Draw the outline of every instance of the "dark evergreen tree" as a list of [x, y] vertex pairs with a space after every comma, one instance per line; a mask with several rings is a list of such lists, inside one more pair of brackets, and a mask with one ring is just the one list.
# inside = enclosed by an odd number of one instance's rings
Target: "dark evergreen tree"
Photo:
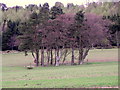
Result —
[[63, 9], [62, 11], [61, 7], [59, 7], [53, 6], [51, 9], [50, 14], [51, 12], [51, 19], [55, 19], [57, 16], [58, 15], [64, 14], [63, 13]]
[[[13, 44], [12, 42], [14, 42], [9, 38], [12, 38], [14, 35], [14, 40], [16, 37], [15, 36], [19, 35], [20, 33], [18, 29], [19, 23], [19, 21], [14, 22], [14, 21], [9, 20], [7, 23], [7, 30], [5, 30], [2, 34], [2, 50], [8, 50], [9, 48], [9, 50], [14, 48], [14, 45], [16, 47], [18, 46], [14, 44], [16, 43]], [[12, 45], [11, 46], [11, 44], [12, 44]]]
[[106, 17], [106, 18], [111, 20], [111, 21], [115, 23], [111, 25], [110, 24], [110, 29], [109, 30], [110, 36], [109, 40], [110, 40], [112, 45], [116, 45], [119, 49], [120, 43], [120, 35], [119, 37], [120, 33], [120, 15], [116, 14], [115, 15], [109, 16]]

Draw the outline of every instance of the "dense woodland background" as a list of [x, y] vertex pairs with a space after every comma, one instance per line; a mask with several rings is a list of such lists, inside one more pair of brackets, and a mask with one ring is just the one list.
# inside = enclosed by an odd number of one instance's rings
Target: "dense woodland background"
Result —
[[[93, 48], [109, 48], [118, 47], [119, 49], [120, 31], [120, 2], [103, 2], [96, 3], [98, 2], [88, 3], [86, 6], [82, 5], [75, 5], [72, 3], [68, 3], [66, 8], [61, 2], [56, 2], [54, 6], [50, 8], [48, 3], [43, 4], [38, 6], [34, 4], [30, 4], [28, 5], [24, 8], [20, 6], [8, 7], [4, 4], [0, 3], [1, 10], [0, 11], [2, 14], [2, 20], [0, 20], [0, 25], [1, 33], [0, 37], [2, 38], [2, 49], [3, 51], [8, 50], [16, 50], [25, 51], [25, 55], [27, 55], [27, 51], [31, 51], [32, 54], [35, 60], [36, 66], [40, 63], [41, 63], [41, 66], [44, 66], [44, 52], [47, 52], [48, 61], [47, 64], [55, 65], [59, 65], [60, 58], [63, 54], [64, 56], [64, 60], [65, 62], [65, 58], [68, 53], [68, 49], [71, 49], [72, 55], [71, 60], [71, 64], [74, 64], [74, 50], [78, 49], [79, 53], [78, 60], [78, 64], [82, 64], [90, 49]], [[39, 61], [39, 48], [41, 51], [41, 62], [40, 62]], [[53, 52], [55, 52], [55, 63], [53, 63]], [[61, 49], [65, 49], [63, 53], [60, 52]]]

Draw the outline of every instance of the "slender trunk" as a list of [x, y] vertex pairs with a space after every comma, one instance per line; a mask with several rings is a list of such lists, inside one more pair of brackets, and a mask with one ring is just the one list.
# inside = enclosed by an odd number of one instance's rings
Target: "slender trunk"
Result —
[[83, 59], [83, 49], [81, 48], [79, 48], [79, 60], [78, 65], [80, 65], [82, 63]]
[[88, 54], [88, 53], [90, 49], [91, 48], [87, 48], [83, 55], [83, 61], [85, 59]]
[[31, 53], [34, 59], [34, 63], [36, 63], [36, 58], [33, 51], [31, 51]]
[[44, 48], [42, 46], [41, 53], [41, 66], [44, 66]]
[[117, 48], [119, 48], [119, 40], [118, 35], [119, 31], [117, 29], [116, 34], [116, 36]]
[[36, 49], [36, 66], [39, 66], [39, 49]]
[[35, 59], [35, 57], [33, 51], [31, 52], [34, 59]]
[[68, 50], [66, 48], [63, 60], [62, 64], [63, 63], [65, 62]]
[[63, 55], [63, 54], [62, 50], [64, 49], [59, 49], [59, 53], [60, 51], [59, 55], [60, 53], [59, 58], [60, 61]]
[[44, 65], [44, 46], [43, 49], [43, 53], [42, 51], [43, 55], [43, 67]]
[[71, 64], [72, 66], [74, 63], [74, 48], [72, 46], [72, 53]]
[[79, 43], [79, 58], [78, 65], [82, 64], [83, 62], [82, 63], [83, 59], [83, 49], [82, 40], [82, 36], [80, 36]]
[[84, 50], [84, 52], [82, 56], [82, 58], [79, 63], [79, 64], [83, 64], [84, 60], [88, 54], [88, 53], [90, 49], [91, 48], [86, 48], [86, 50]]
[[59, 66], [60, 57], [59, 56], [59, 47], [57, 50], [56, 62], [56, 66]]
[[54, 65], [56, 65], [56, 60], [57, 54], [56, 56], [57, 50], [55, 48], [55, 61]]
[[47, 65], [49, 65], [50, 57], [50, 52], [51, 51], [47, 50], [47, 57], [48, 61], [47, 59]]
[[52, 48], [51, 50], [51, 63], [49, 64], [53, 65], [53, 57]]
[[43, 58], [42, 51], [42, 47], [41, 49], [41, 67], [42, 65]]

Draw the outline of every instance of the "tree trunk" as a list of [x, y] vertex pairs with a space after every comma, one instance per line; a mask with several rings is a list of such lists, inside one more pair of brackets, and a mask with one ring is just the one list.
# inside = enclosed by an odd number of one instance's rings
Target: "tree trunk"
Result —
[[74, 63], [74, 48], [72, 46], [72, 53], [71, 64], [72, 66]]
[[56, 60], [57, 54], [56, 56], [57, 50], [55, 48], [55, 62], [54, 64], [55, 66], [57, 61]]
[[[34, 59], [34, 63], [36, 63], [36, 58], [33, 51], [31, 51], [31, 53]], [[26, 53], [26, 55], [27, 55], [27, 54]]]
[[82, 54], [82, 58], [79, 63], [80, 64], [78, 65], [83, 64], [84, 60], [88, 54], [88, 53], [90, 49], [91, 48], [86, 48], [86, 50], [82, 51], [85, 53]]
[[52, 48], [51, 50], [51, 63], [49, 64], [53, 65], [53, 57]]
[[83, 61], [85, 59], [88, 54], [88, 53], [90, 49], [91, 48], [87, 48], [84, 53], [83, 56]]
[[47, 50], [47, 57], [48, 61], [47, 59], [47, 65], [49, 65], [50, 57], [50, 52], [51, 51]]
[[63, 63], [65, 62], [68, 50], [66, 48], [63, 60], [62, 64]]
[[79, 40], [78, 44], [79, 42], [79, 58], [78, 65], [82, 64], [83, 62], [82, 63], [83, 59], [83, 49], [82, 40], [82, 36], [80, 36]]
[[60, 57], [59, 54], [59, 47], [57, 50], [56, 62], [56, 66], [59, 66]]
[[36, 52], [36, 66], [39, 66], [39, 49], [37, 49]]
[[41, 66], [44, 66], [44, 48], [42, 46], [41, 53]]
[[119, 48], [119, 33], [118, 35], [119, 31], [117, 29], [116, 34], [116, 36], [117, 48]]
[[35, 60], [35, 57], [33, 51], [31, 51], [33, 57]]
[[81, 48], [79, 48], [79, 60], [78, 65], [82, 64], [83, 58], [83, 49]]

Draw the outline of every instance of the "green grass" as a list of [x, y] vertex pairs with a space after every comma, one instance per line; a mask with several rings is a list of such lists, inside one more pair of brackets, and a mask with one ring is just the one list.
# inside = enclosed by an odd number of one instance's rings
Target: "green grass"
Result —
[[[117, 58], [117, 54], [115, 57], [114, 54], [117, 53], [117, 49], [108, 49], [106, 50], [100, 51], [102, 50], [91, 50], [89, 55], [88, 57], [92, 59], [96, 58], [97, 54], [99, 57], [100, 55], [103, 57], [98, 59], [106, 59], [106, 61], [108, 61], [110, 62], [90, 62], [83, 65], [67, 66], [62, 65], [64, 66], [54, 67], [55, 66], [48, 67], [35, 67], [34, 69], [30, 70], [29, 70], [22, 66], [27, 65], [31, 62], [32, 62], [31, 56], [24, 57], [23, 53], [11, 54], [4, 54], [3, 57], [3, 61], [2, 76], [3, 74], [2, 81], [2, 87], [5, 88], [71, 88], [90, 87], [103, 87], [112, 86], [110, 87], [118, 86], [118, 62], [114, 61], [110, 61], [109, 60], [110, 56], [112, 59]], [[109, 56], [108, 59], [106, 56], [106, 55]], [[103, 55], [104, 53], [105, 55]], [[97, 58], [96, 60], [98, 60]]]
[[11, 87], [12, 86], [16, 88], [24, 88], [22, 87], [27, 88], [29, 87], [34, 88], [49, 88], [47, 87], [52, 88], [76, 88], [85, 87], [89, 87], [93, 86], [93, 87], [108, 86], [116, 86], [117, 84], [117, 80], [118, 78], [114, 76], [107, 76], [103, 77], [90, 77], [92, 78], [87, 77], [77, 78], [63, 79], [59, 79], [43, 80], [23, 80], [19, 81], [19, 83], [18, 85], [18, 81], [13, 81], [15, 82], [11, 81], [8, 81], [3, 83], [7, 85], [7, 87]]
[[107, 64], [106, 63], [98, 64], [91, 64], [78, 66], [69, 66], [51, 67], [37, 67], [32, 70], [27, 70], [26, 68], [22, 67], [3, 67], [3, 86], [4, 88], [8, 87], [17, 88], [23, 88], [28, 87], [32, 88], [36, 87], [43, 88], [49, 87], [47, 88], [62, 88], [71, 87], [69, 88], [78, 87], [87, 87], [104, 86], [118, 86], [118, 63], [116, 62], [112, 62]]

